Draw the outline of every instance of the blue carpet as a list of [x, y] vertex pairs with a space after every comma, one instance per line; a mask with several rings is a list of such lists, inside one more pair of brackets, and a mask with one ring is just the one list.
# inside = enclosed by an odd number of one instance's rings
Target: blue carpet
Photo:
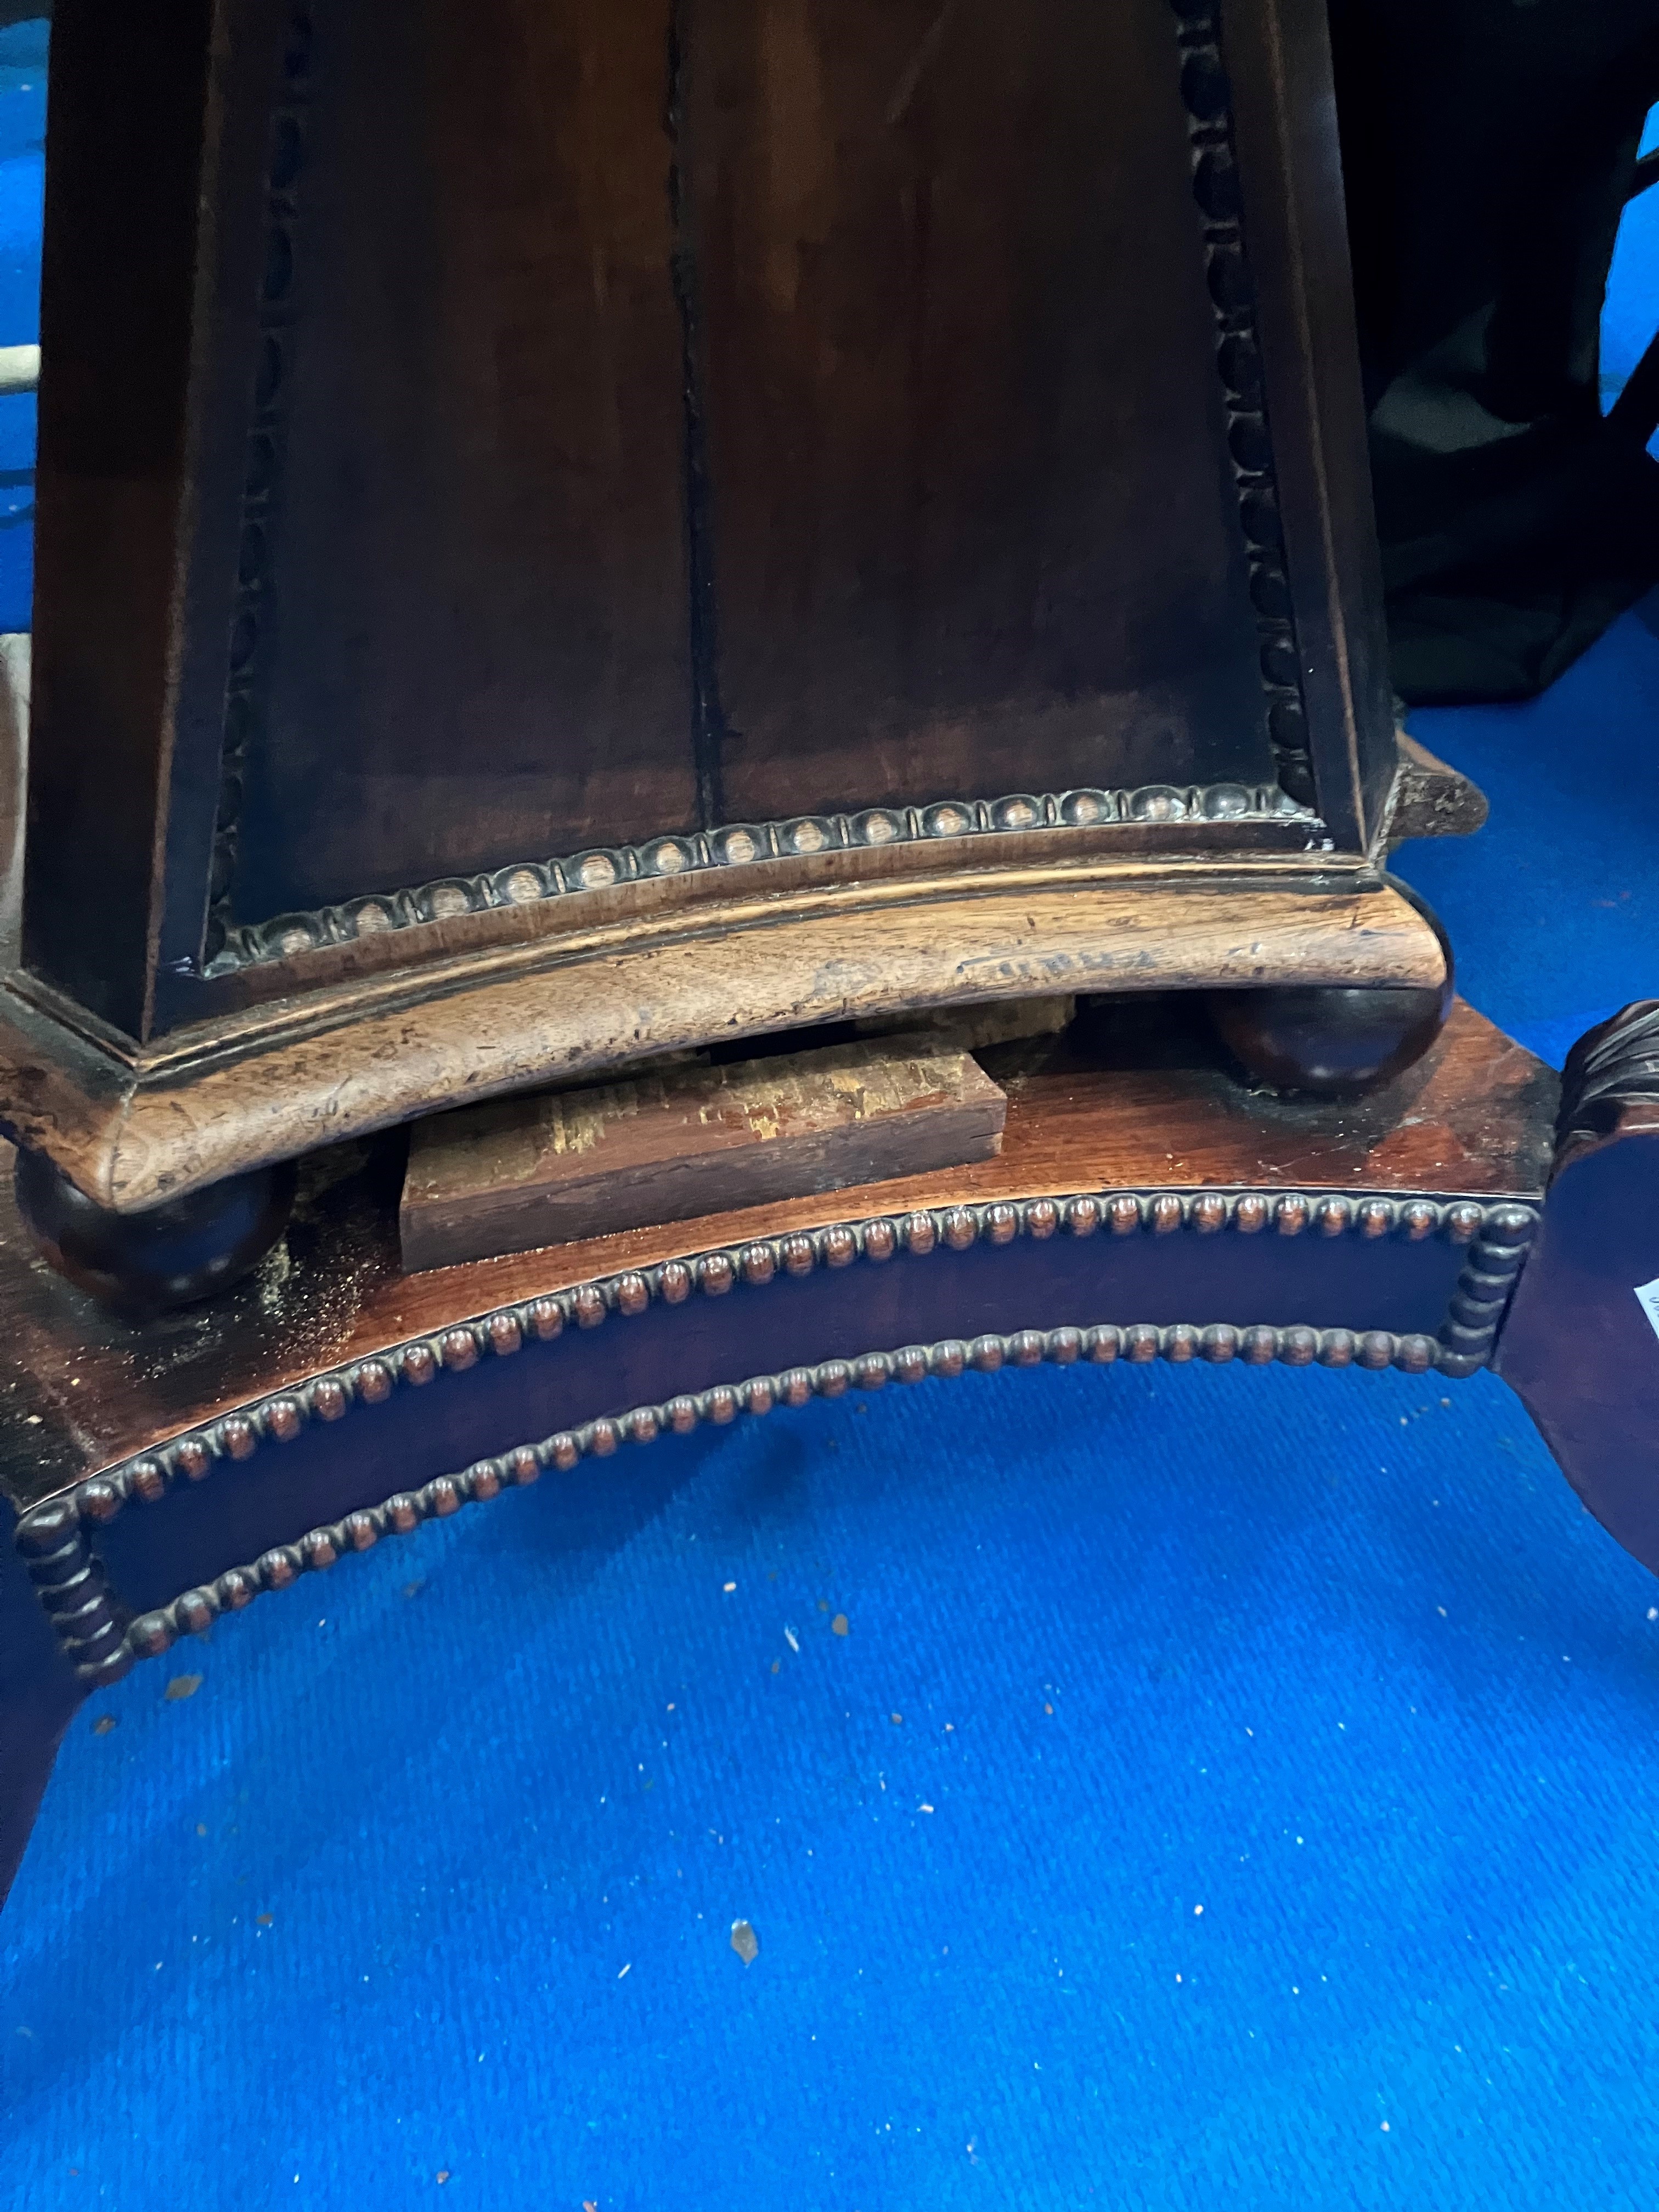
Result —
[[[980, 1378], [829, 1405], [586, 1466], [270, 1599], [94, 1701], [73, 1728], [0, 1935], [0, 2204], [40, 2212], [97, 2203], [626, 2212], [947, 2212], [1072, 2208], [1644, 2208], [1659, 2187], [1659, 1589], [1582, 1512], [1504, 1387], [1353, 1374], [1124, 1370]], [[1659, 985], [1652, 839], [1659, 641], [1634, 615], [1535, 706], [1419, 716], [1419, 733], [1492, 792], [1493, 823], [1470, 844], [1411, 850], [1404, 867], [1447, 916], [1476, 1003], [1555, 1054], [1594, 1013]], [[741, 1917], [761, 1947], [745, 1966], [729, 1940]]]
[[[47, 37], [45, 21], [29, 21], [0, 28], [0, 346], [38, 343]], [[33, 584], [32, 533], [35, 404], [33, 394], [0, 395], [0, 632], [29, 628]]]
[[[1650, 189], [1628, 206], [1620, 228], [1601, 324], [1600, 372], [1604, 410], [1612, 404], [1659, 326], [1659, 300], [1656, 300], [1653, 272], [1659, 268], [1659, 189]], [[1640, 146], [1644, 154], [1659, 150], [1659, 108], [1650, 115]], [[1650, 450], [1659, 445], [1659, 433]]]

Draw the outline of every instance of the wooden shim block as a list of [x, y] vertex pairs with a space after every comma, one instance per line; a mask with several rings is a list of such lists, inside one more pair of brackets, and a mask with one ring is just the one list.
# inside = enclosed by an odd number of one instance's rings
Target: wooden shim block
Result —
[[412, 1272], [985, 1160], [999, 1152], [1007, 1101], [966, 1053], [926, 1036], [909, 1036], [713, 1067], [689, 1066], [598, 1088], [515, 1097], [434, 1117], [415, 1126], [399, 1215], [404, 1267]]

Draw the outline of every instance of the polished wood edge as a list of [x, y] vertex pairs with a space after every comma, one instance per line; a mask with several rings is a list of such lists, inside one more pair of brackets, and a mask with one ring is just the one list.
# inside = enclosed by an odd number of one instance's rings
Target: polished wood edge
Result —
[[1484, 826], [1490, 807], [1486, 796], [1473, 781], [1443, 763], [1402, 730], [1397, 732], [1400, 763], [1384, 817], [1382, 841], [1386, 848], [1413, 838], [1471, 835]]
[[1081, 990], [1098, 993], [1296, 985], [1439, 986], [1446, 962], [1437, 932], [1398, 890], [1251, 877], [1078, 866], [918, 886], [875, 884], [744, 902], [704, 913], [695, 928], [668, 915], [648, 938], [625, 922], [507, 955], [471, 956], [401, 983], [287, 1002], [222, 1031], [144, 1053], [129, 1067], [18, 989], [0, 988], [0, 1122], [102, 1205], [133, 1212], [248, 1170], [453, 1105], [611, 1067], [664, 1050], [896, 1012]]
[[0, 1904], [3, 1902], [21, 1861], [64, 1731], [90, 1687], [64, 1660], [61, 1632], [39, 1601], [40, 1593], [15, 1547], [13, 1516], [0, 1499]]

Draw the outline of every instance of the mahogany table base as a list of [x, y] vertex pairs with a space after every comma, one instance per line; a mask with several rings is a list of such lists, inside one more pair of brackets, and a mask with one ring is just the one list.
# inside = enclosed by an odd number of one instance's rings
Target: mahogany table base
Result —
[[1492, 1364], [1518, 1389], [1583, 1500], [1640, 1559], [1659, 1571], [1659, 1487], [1650, 1472], [1659, 1408], [1659, 1337], [1635, 1291], [1659, 1273], [1659, 1006], [1635, 1006], [1585, 1041], [1570, 1062], [1556, 1148], [1557, 1077], [1461, 1002], [1428, 1057], [1377, 1093], [1335, 1104], [1251, 1092], [1220, 1066], [1189, 1008], [1156, 1000], [1118, 1008], [1094, 1036], [1012, 1048], [992, 1065], [1011, 1100], [1002, 1155], [967, 1168], [410, 1277], [398, 1273], [395, 1226], [401, 1139], [344, 1147], [307, 1161], [289, 1237], [248, 1284], [210, 1308], [137, 1326], [105, 1315], [33, 1255], [9, 1200], [0, 1203], [0, 1315], [6, 1408], [0, 1479], [15, 1540], [0, 1553], [0, 1885], [15, 1872], [61, 1735], [81, 1698], [218, 1617], [424, 1522], [625, 1449], [828, 1395], [1044, 1363], [1240, 1360], [1470, 1375]]

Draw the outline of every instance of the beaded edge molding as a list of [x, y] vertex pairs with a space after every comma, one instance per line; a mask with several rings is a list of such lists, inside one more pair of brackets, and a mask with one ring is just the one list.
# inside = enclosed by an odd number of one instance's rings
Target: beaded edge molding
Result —
[[944, 799], [922, 807], [884, 807], [799, 817], [775, 823], [728, 824], [710, 831], [665, 834], [638, 845], [589, 848], [568, 858], [523, 861], [473, 875], [441, 878], [414, 889], [365, 896], [325, 908], [224, 930], [205, 972], [213, 977], [331, 945], [477, 912], [532, 905], [635, 880], [660, 879], [837, 850], [870, 850], [981, 834], [1022, 834], [1056, 829], [1216, 822], [1304, 826], [1310, 842], [1324, 836], [1320, 818], [1278, 787], [1224, 782], [1212, 786], [1071, 790], [1061, 793], [1015, 794], [992, 800]]
[[1181, 93], [1187, 112], [1194, 194], [1202, 217], [1207, 284], [1218, 329], [1216, 362], [1225, 404], [1228, 449], [1249, 565], [1250, 598], [1258, 619], [1260, 672], [1267, 700], [1267, 726], [1282, 787], [1294, 801], [1313, 807], [1316, 798], [1276, 482], [1234, 141], [1231, 87], [1224, 67], [1218, 0], [1172, 0], [1182, 55]]
[[231, 888], [236, 868], [247, 750], [257, 717], [255, 677], [260, 629], [269, 602], [273, 536], [285, 456], [285, 411], [292, 366], [298, 182], [303, 161], [307, 115], [312, 89], [313, 27], [310, 6], [303, 0], [290, 13], [284, 33], [279, 95], [270, 115], [265, 175], [264, 254], [258, 300], [258, 349], [246, 443], [234, 596], [228, 637], [227, 685], [222, 711], [218, 799], [213, 842], [204, 953], [210, 967], [229, 928]]
[[[1486, 1364], [1540, 1217], [1532, 1206], [1255, 1192], [1165, 1191], [965, 1205], [799, 1232], [631, 1271], [501, 1309], [278, 1392], [97, 1476], [21, 1517], [15, 1540], [65, 1654], [85, 1682], [103, 1684], [255, 1595], [434, 1517], [634, 1442], [862, 1388], [1043, 1363], [1166, 1360], [1388, 1368], [1464, 1377]], [[264, 1443], [290, 1442], [309, 1421], [337, 1421], [352, 1404], [382, 1404], [399, 1383], [421, 1388], [441, 1370], [470, 1370], [485, 1352], [511, 1357], [532, 1337], [542, 1341], [702, 1292], [707, 1296], [864, 1261], [1054, 1236], [1264, 1233], [1444, 1238], [1468, 1250], [1438, 1336], [1273, 1326], [1115, 1325], [984, 1336], [821, 1363], [592, 1419], [348, 1516], [129, 1623], [88, 1536], [134, 1499], [154, 1503], [179, 1481], [200, 1482], [218, 1460], [246, 1461]]]

